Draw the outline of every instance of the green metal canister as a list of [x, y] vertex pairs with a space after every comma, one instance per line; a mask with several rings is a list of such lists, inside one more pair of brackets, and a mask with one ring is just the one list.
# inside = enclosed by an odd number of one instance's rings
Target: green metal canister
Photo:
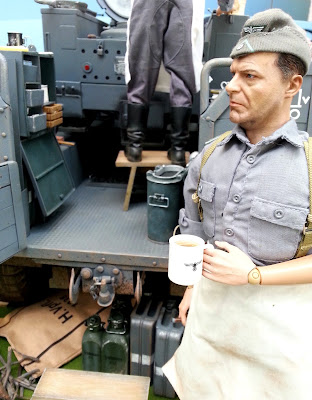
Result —
[[129, 374], [129, 342], [130, 338], [129, 333], [124, 316], [121, 312], [112, 310], [111, 314], [108, 321], [108, 325], [106, 331], [104, 331], [103, 336], [101, 354], [101, 371], [106, 373]]
[[148, 209], [147, 214], [148, 218], [148, 238], [154, 241], [161, 242], [167, 242], [172, 235], [175, 227], [178, 223], [179, 210], [182, 206], [183, 202], [183, 180], [187, 170], [184, 167], [176, 165], [160, 165], [155, 167], [154, 171], [150, 170], [146, 172], [147, 182], [147, 197]]
[[103, 330], [101, 320], [99, 316], [95, 314], [87, 319], [87, 328], [83, 336], [82, 343], [82, 358], [83, 370], [88, 371], [101, 371], [101, 346], [102, 342]]

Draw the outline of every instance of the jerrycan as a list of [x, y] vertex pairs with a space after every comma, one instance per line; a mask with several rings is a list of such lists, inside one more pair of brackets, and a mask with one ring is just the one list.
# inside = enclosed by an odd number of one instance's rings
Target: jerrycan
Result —
[[174, 354], [181, 342], [184, 331], [184, 326], [179, 322], [175, 322], [175, 318], [178, 314], [178, 300], [170, 297], [162, 308], [156, 324], [155, 347], [154, 373], [153, 380], [153, 389], [155, 395], [170, 398], [175, 398], [176, 394], [173, 388], [167, 378], [162, 371], [162, 367]]
[[87, 328], [83, 336], [82, 343], [82, 360], [83, 370], [88, 371], [101, 371], [101, 347], [103, 331], [101, 320], [99, 316], [95, 314], [87, 319], [86, 326], [87, 324]]
[[103, 334], [101, 354], [101, 371], [106, 373], [127, 374], [129, 373], [129, 332], [123, 313], [117, 310], [112, 310], [111, 314], [108, 320], [108, 325]]

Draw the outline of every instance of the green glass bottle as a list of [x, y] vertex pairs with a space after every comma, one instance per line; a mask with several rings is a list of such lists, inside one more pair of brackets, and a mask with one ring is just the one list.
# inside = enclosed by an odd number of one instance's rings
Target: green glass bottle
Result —
[[101, 371], [107, 373], [128, 374], [129, 368], [129, 333], [124, 316], [120, 311], [112, 310], [111, 314], [108, 321], [108, 325], [106, 330], [103, 334], [101, 357]]
[[83, 336], [82, 343], [82, 358], [83, 370], [90, 371], [101, 371], [101, 346], [102, 342], [103, 330], [100, 317], [96, 314], [88, 318], [87, 323], [87, 328]]

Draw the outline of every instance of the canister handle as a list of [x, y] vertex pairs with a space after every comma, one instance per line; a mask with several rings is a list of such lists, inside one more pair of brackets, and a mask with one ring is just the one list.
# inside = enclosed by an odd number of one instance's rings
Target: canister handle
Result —
[[[170, 207], [169, 206], [169, 198], [164, 196], [164, 194], [155, 193], [154, 195], [150, 195], [148, 198], [148, 205], [155, 207], [166, 208]], [[153, 202], [154, 199], [156, 203], [158, 204], [154, 203]], [[161, 204], [162, 203], [164, 204]]]

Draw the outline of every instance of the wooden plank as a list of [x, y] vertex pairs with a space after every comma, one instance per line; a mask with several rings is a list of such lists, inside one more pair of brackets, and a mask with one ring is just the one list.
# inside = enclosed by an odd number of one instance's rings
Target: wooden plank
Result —
[[32, 400], [120, 400], [148, 400], [148, 395], [150, 382], [150, 378], [146, 377], [127, 375], [110, 374], [106, 373], [51, 368], [45, 370], [37, 385], [33, 395]]
[[47, 125], [48, 128], [52, 128], [58, 125], [61, 125], [63, 122], [63, 118], [61, 118], [51, 121], [47, 121], [46, 125]]
[[47, 113], [47, 121], [52, 121], [57, 119], [62, 118], [63, 114], [63, 112], [61, 111], [57, 111], [59, 112]]
[[52, 104], [54, 105], [45, 106], [43, 107], [43, 111], [48, 114], [56, 112], [61, 111], [63, 108], [62, 104]]
[[134, 182], [135, 177], [137, 168], [136, 166], [132, 166], [130, 172], [130, 174], [127, 187], [126, 194], [123, 207], [123, 211], [127, 211], [128, 210], [131, 196]]
[[[171, 162], [167, 156], [167, 151], [142, 151], [142, 160], [139, 162], [132, 162], [128, 161], [125, 155], [123, 150], [119, 151], [118, 156], [115, 163], [116, 167], [130, 167], [134, 166], [141, 167], [155, 167], [156, 165], [171, 164]], [[190, 153], [186, 151], [186, 162], [188, 162]]]

